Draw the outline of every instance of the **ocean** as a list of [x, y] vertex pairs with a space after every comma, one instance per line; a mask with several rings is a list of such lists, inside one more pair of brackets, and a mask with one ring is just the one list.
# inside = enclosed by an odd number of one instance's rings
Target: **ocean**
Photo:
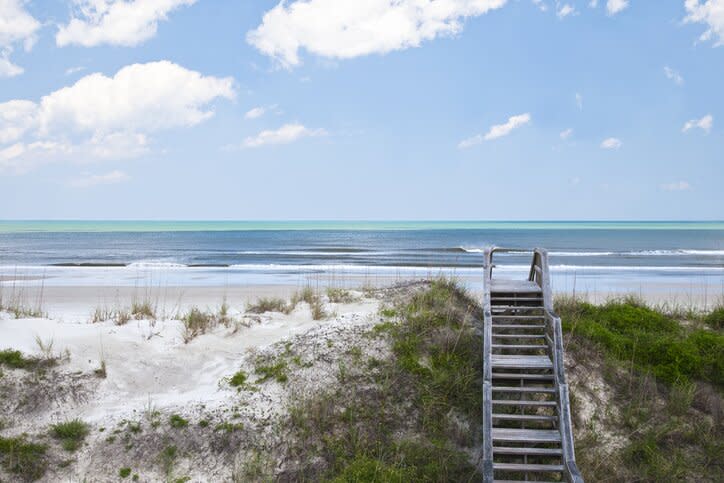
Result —
[[[310, 280], [354, 283], [421, 276], [450, 275], [464, 278], [474, 285], [482, 278], [482, 249], [489, 245], [524, 249], [543, 247], [549, 250], [554, 288], [559, 290], [606, 291], [669, 290], [673, 287], [724, 295], [724, 222], [533, 222], [289, 221], [283, 222], [229, 221], [0, 221], [0, 279], [2, 284], [87, 285], [137, 285], [147, 283], [172, 285], [299, 284]], [[500, 269], [514, 277], [523, 276], [529, 267], [530, 254], [522, 253], [499, 257]]]

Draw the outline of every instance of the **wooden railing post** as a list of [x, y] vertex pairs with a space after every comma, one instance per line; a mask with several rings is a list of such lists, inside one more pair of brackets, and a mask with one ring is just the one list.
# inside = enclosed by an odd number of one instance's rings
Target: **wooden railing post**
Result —
[[484, 255], [485, 260], [484, 279], [483, 312], [484, 312], [483, 357], [483, 428], [482, 443], [483, 447], [482, 462], [483, 483], [492, 483], [494, 478], [493, 463], [492, 416], [492, 366], [491, 362], [492, 344], [492, 320], [491, 301], [492, 259], [494, 248], [485, 248]]

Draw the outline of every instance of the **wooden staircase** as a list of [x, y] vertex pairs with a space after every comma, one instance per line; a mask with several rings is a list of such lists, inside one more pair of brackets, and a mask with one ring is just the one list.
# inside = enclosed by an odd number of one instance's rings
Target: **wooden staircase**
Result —
[[583, 483], [583, 479], [576, 465], [569, 408], [568, 387], [566, 383], [560, 320], [553, 311], [546, 250], [535, 249], [528, 280], [514, 280], [493, 278], [493, 257], [495, 253], [520, 251], [490, 247], [485, 253], [484, 309], [483, 459], [484, 482], [543, 481], [564, 481]]

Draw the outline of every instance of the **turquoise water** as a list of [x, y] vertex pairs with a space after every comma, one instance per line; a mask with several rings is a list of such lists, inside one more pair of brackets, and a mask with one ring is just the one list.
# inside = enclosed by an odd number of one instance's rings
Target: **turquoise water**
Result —
[[155, 221], [133, 220], [114, 221], [110, 220], [0, 220], [0, 233], [46, 232], [153, 232], [196, 231], [244, 231], [267, 230], [344, 230], [353, 231], [366, 230], [370, 231], [385, 230], [493, 230], [497, 229], [512, 230], [568, 230], [572, 229], [603, 230], [724, 230], [724, 221], [363, 221], [303, 221], [183, 221], [161, 220]]

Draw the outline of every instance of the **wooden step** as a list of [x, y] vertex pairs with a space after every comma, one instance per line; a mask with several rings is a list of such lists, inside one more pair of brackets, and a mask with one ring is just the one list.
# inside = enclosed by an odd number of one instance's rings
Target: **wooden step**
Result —
[[529, 422], [527, 421], [542, 422], [554, 422], [558, 420], [558, 416], [544, 415], [535, 415], [515, 414], [511, 414], [493, 413], [492, 416], [493, 419], [501, 420], [516, 421], [522, 421]]
[[525, 393], [540, 393], [555, 394], [556, 392], [555, 388], [547, 387], [526, 387], [504, 386], [493, 386], [492, 389], [493, 392]]
[[537, 325], [509, 324], [493, 324], [490, 326], [494, 329], [498, 328], [499, 329], [544, 329], [547, 327], [541, 324]]
[[552, 374], [536, 374], [518, 373], [520, 374], [512, 373], [492, 373], [492, 378], [495, 379], [525, 380], [553, 380], [554, 378]]
[[[529, 483], [529, 480], [505, 480], [495, 479], [494, 478], [493, 483]], [[535, 480], [535, 483], [559, 483], [561, 482], [547, 481], [539, 480]]]
[[493, 454], [523, 455], [538, 456], [551, 456], [562, 455], [562, 450], [559, 448], [548, 448], [526, 447], [497, 447], [493, 446]]
[[528, 472], [562, 472], [564, 468], [563, 465], [535, 464], [511, 463], [497, 463], [493, 462], [493, 470], [505, 471]]
[[509, 294], [526, 293], [542, 293], [541, 287], [534, 282], [526, 280], [495, 279], [492, 279], [490, 289], [491, 293]]
[[492, 367], [495, 368], [536, 369], [552, 369], [552, 363], [549, 357], [545, 356], [512, 355], [492, 354], [491, 359]]
[[528, 350], [545, 350], [549, 347], [546, 345], [526, 345], [504, 344], [492, 344], [492, 349], [505, 349]]
[[539, 305], [497, 305], [493, 304], [490, 309], [499, 310], [519, 310], [523, 311], [523, 310], [527, 311], [536, 310], [544, 310], [544, 307]]
[[499, 296], [491, 293], [491, 302], [496, 301], [519, 301], [534, 302], [543, 301], [542, 296], [533, 297], [511, 296]]
[[503, 319], [508, 320], [541, 320], [545, 319], [545, 315], [510, 315], [492, 314], [492, 318], [495, 320], [499, 320]]
[[544, 339], [546, 335], [540, 334], [534, 334], [536, 335], [530, 334], [493, 334], [492, 336], [493, 338], [508, 339]]
[[559, 431], [555, 430], [525, 429], [509, 428], [492, 428], [493, 441], [518, 442], [523, 443], [560, 443], [561, 440]]
[[557, 401], [544, 401], [522, 400], [492, 400], [493, 405], [523, 406], [530, 407], [536, 406], [549, 407], [557, 407]]

